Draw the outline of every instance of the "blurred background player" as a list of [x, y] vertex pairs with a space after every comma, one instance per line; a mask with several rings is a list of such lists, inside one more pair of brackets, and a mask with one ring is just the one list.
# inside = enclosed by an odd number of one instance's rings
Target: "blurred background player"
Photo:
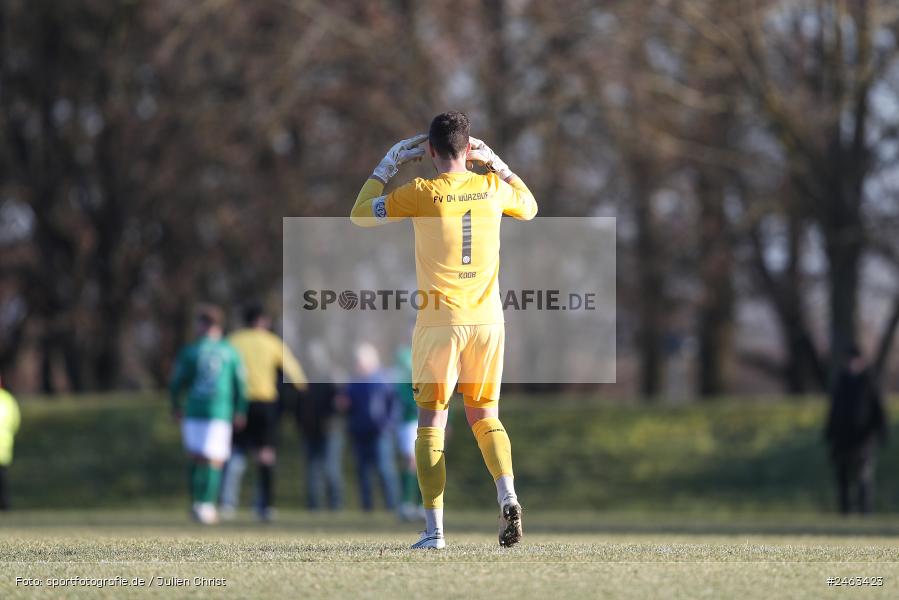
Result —
[[239, 503], [239, 491], [246, 464], [246, 456], [250, 453], [258, 467], [256, 510], [259, 520], [268, 521], [273, 518], [274, 492], [274, 474], [279, 423], [283, 404], [279, 402], [278, 383], [281, 375], [298, 390], [305, 390], [307, 386], [306, 376], [298, 360], [280, 338], [269, 330], [271, 322], [259, 303], [251, 303], [244, 308], [243, 317], [245, 327], [231, 334], [228, 339], [240, 355], [246, 368], [248, 405], [246, 428], [235, 436], [235, 449], [227, 468], [221, 501], [223, 515], [229, 517], [233, 515]]
[[18, 405], [12, 394], [2, 386], [2, 378], [0, 378], [0, 510], [7, 511], [10, 507], [10, 495], [8, 470], [13, 457], [14, 438], [19, 428], [21, 419]]
[[337, 386], [329, 382], [311, 382], [306, 391], [299, 394], [296, 406], [297, 426], [302, 435], [306, 461], [306, 483], [307, 507], [311, 510], [318, 510], [322, 505], [321, 498], [324, 493], [329, 510], [337, 510], [342, 507], [343, 497], [342, 457], [343, 439], [337, 409], [339, 394]]
[[391, 511], [396, 510], [398, 499], [398, 486], [395, 460], [391, 436], [395, 411], [396, 397], [394, 386], [387, 375], [381, 368], [378, 350], [370, 344], [364, 343], [357, 346], [355, 353], [355, 380], [346, 387], [348, 406], [348, 429], [352, 443], [356, 465], [362, 506], [363, 510], [370, 511], [374, 507], [372, 483], [372, 470], [377, 472], [384, 495], [386, 508]]
[[402, 346], [396, 350], [394, 363], [396, 392], [398, 401], [398, 419], [396, 425], [396, 436], [400, 459], [400, 474], [402, 498], [399, 510], [399, 517], [405, 521], [423, 517], [422, 499], [417, 480], [415, 460], [415, 443], [417, 432], [417, 406], [415, 402], [412, 381], [412, 359], [411, 346]]
[[887, 441], [888, 425], [878, 383], [872, 375], [863, 355], [857, 347], [852, 346], [847, 353], [847, 361], [838, 376], [825, 429], [825, 438], [830, 447], [830, 452], [835, 471], [838, 496], [838, 506], [841, 514], [848, 514], [855, 509], [866, 515], [873, 510], [875, 474], [877, 453], [880, 446]]
[[[353, 223], [365, 227], [413, 217], [418, 289], [436, 301], [418, 311], [413, 340], [413, 382], [419, 413], [416, 446], [416, 467], [425, 510], [426, 530], [413, 548], [445, 548], [443, 525], [443, 496], [446, 480], [444, 445], [448, 405], [458, 380], [466, 415], [487, 467], [496, 484], [500, 513], [499, 545], [515, 545], [522, 537], [521, 507], [514, 489], [510, 439], [498, 417], [505, 334], [503, 314], [498, 285], [500, 226], [504, 213], [524, 221], [535, 217], [538, 205], [527, 187], [483, 141], [470, 137], [470, 122], [462, 112], [447, 112], [434, 117], [428, 133], [398, 142], [388, 152], [361, 189], [350, 215]], [[423, 142], [438, 174], [432, 179], [417, 178], [384, 196], [384, 187], [403, 164], [424, 156]], [[483, 164], [489, 172], [484, 176], [467, 169], [469, 161]]]
[[[222, 469], [231, 452], [232, 428], [239, 430], [245, 426], [247, 409], [244, 372], [240, 357], [232, 345], [222, 339], [224, 315], [219, 307], [204, 304], [198, 311], [196, 319], [196, 341], [182, 349], [179, 353], [170, 385], [173, 413], [181, 425], [184, 445], [191, 459], [189, 471], [190, 490], [193, 518], [204, 524], [212, 524], [219, 521], [215, 504], [220, 490]], [[182, 395], [187, 392], [186, 408], [182, 408]]]

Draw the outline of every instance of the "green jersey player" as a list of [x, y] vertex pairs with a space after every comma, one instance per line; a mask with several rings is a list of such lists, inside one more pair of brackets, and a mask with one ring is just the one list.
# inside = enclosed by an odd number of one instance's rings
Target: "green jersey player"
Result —
[[174, 416], [180, 423], [185, 448], [190, 458], [189, 478], [193, 517], [201, 523], [210, 524], [217, 522], [218, 516], [215, 508], [221, 482], [222, 469], [231, 452], [232, 428], [241, 429], [246, 423], [247, 402], [244, 370], [237, 351], [223, 338], [223, 312], [218, 307], [206, 305], [199, 310], [196, 318], [197, 340], [180, 350], [171, 380], [170, 389]]

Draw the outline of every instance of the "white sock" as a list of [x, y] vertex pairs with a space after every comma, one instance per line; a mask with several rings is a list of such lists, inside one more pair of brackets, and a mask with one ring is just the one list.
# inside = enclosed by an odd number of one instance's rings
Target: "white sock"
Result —
[[497, 494], [498, 502], [500, 506], [510, 501], [517, 501], [517, 496], [514, 487], [514, 477], [510, 475], [502, 475], [496, 480]]
[[428, 535], [432, 535], [443, 532], [443, 508], [433, 508], [431, 509], [425, 509], [426, 533]]

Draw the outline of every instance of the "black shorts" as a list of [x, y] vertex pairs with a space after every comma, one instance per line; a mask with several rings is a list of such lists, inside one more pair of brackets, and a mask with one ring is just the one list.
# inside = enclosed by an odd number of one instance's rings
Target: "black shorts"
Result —
[[241, 432], [235, 432], [234, 439], [234, 445], [238, 448], [245, 450], [266, 447], [275, 447], [277, 442], [281, 408], [278, 402], [249, 401], [246, 426]]

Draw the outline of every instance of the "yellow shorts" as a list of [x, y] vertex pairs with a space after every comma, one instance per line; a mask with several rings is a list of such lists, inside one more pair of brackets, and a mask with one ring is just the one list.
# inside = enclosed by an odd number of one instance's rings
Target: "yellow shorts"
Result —
[[456, 385], [465, 398], [466, 405], [475, 407], [486, 408], [497, 406], [502, 376], [504, 344], [504, 323], [496, 324], [433, 326], [415, 327], [412, 344], [413, 389], [418, 407], [433, 410], [443, 410], [447, 408]]

